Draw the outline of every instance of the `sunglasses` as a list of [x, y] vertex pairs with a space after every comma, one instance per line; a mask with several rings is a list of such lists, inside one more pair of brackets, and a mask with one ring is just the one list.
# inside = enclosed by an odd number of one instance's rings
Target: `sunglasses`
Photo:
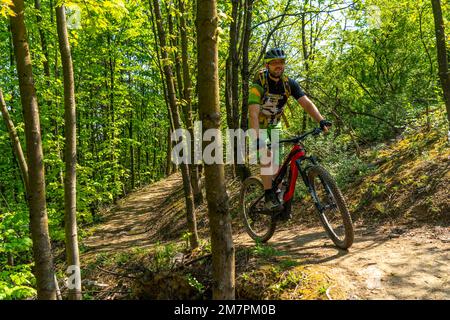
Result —
[[269, 65], [275, 66], [278, 65], [285, 65], [285, 61], [283, 60], [273, 60], [269, 62]]

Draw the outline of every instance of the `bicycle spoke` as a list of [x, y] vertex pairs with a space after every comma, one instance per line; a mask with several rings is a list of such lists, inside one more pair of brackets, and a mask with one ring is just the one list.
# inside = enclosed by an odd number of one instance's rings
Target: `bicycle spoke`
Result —
[[244, 224], [249, 234], [253, 239], [261, 241], [267, 241], [273, 233], [275, 228], [271, 215], [264, 211], [264, 189], [261, 181], [255, 178], [250, 178], [244, 184], [241, 195], [241, 205], [244, 222]]
[[319, 202], [320, 210], [325, 223], [330, 226], [330, 230], [338, 239], [342, 241], [345, 237], [345, 225], [344, 227], [342, 216], [336, 203], [336, 201], [330, 189], [324, 181], [319, 177], [317, 177], [314, 182], [315, 190], [317, 198]]

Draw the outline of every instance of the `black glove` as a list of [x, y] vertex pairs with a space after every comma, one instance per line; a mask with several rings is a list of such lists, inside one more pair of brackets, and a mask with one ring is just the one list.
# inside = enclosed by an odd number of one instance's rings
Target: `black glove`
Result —
[[323, 131], [324, 129], [324, 127], [331, 127], [332, 125], [333, 124], [329, 121], [324, 119], [322, 120], [320, 120], [319, 125], [320, 123], [320, 127]]

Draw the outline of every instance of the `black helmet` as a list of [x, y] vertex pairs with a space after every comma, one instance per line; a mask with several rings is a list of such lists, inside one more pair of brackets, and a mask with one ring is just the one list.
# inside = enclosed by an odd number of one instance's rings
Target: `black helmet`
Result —
[[264, 59], [264, 62], [267, 63], [271, 61], [271, 60], [280, 59], [286, 59], [286, 57], [285, 53], [282, 49], [278, 48], [273, 48], [266, 52]]

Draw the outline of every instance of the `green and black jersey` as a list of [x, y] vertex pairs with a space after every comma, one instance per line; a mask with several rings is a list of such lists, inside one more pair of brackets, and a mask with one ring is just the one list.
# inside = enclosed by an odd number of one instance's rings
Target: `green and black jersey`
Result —
[[[260, 75], [265, 77], [266, 83], [262, 84], [260, 79], [257, 75], [249, 88], [249, 94], [248, 105], [255, 104], [263, 105], [269, 98], [276, 105], [277, 113], [270, 117], [266, 117], [262, 114], [260, 114], [260, 123], [271, 124], [277, 124], [280, 118], [287, 101], [289, 92], [296, 100], [305, 95], [299, 84], [294, 80], [288, 77], [287, 81], [282, 79], [275, 81], [267, 76], [267, 71], [265, 71]], [[287, 84], [290, 88], [285, 88]]]

